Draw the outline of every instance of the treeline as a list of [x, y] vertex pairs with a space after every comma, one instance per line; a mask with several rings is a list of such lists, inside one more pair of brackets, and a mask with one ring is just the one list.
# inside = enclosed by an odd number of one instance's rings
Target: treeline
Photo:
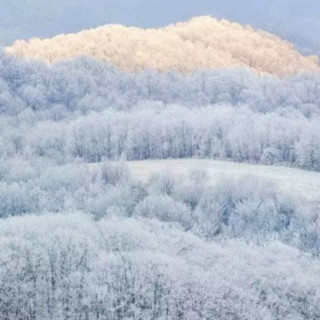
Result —
[[0, 153], [2, 159], [9, 159], [15, 157], [20, 157], [24, 159], [45, 158], [57, 164], [62, 164], [78, 160], [89, 163], [95, 163], [107, 160], [116, 160], [123, 158], [130, 160], [137, 160], [178, 158], [205, 158], [271, 165], [283, 165], [303, 168], [310, 170], [320, 171], [320, 142], [319, 119], [309, 120], [302, 116], [257, 113], [244, 108], [236, 108], [224, 106], [214, 106], [191, 108], [174, 105], [165, 106], [161, 103], [147, 102], [139, 109], [124, 112], [113, 110], [109, 110], [58, 122], [52, 121], [37, 121], [37, 116], [33, 113], [14, 118], [2, 118], [1, 130]]
[[100, 62], [84, 58], [47, 66], [41, 63], [15, 59], [2, 53], [1, 59], [0, 96], [1, 126], [0, 155], [4, 158], [19, 156], [24, 158], [45, 157], [63, 163], [79, 158], [87, 162], [97, 162], [107, 159], [116, 160], [123, 156], [129, 160], [179, 158], [206, 158], [225, 159], [241, 162], [271, 164], [282, 164], [320, 171], [320, 138], [319, 123], [320, 101], [320, 74], [302, 74], [281, 80], [269, 76], [257, 77], [247, 70], [240, 69], [232, 70], [199, 71], [187, 76], [172, 72], [164, 74], [148, 71], [138, 74], [124, 74], [114, 67]]
[[[251, 319], [268, 317], [272, 319], [316, 319], [320, 314], [318, 302], [320, 279], [314, 276], [319, 268], [319, 233], [316, 208], [300, 201], [296, 195], [285, 195], [268, 182], [249, 177], [238, 180], [222, 180], [213, 186], [208, 185], [206, 171], [192, 170], [187, 178], [182, 179], [169, 172], [164, 172], [152, 177], [146, 184], [133, 180], [124, 164], [105, 163], [101, 166], [92, 168], [74, 165], [42, 168], [12, 161], [9, 170], [2, 170], [0, 212], [13, 215], [52, 211], [60, 213], [5, 219], [0, 224], [1, 247], [0, 252], [0, 320], [22, 319], [26, 320], [125, 319], [230, 319], [240, 318]], [[80, 210], [88, 213], [93, 217], [77, 212]]]
[[92, 56], [113, 63], [124, 71], [137, 72], [147, 69], [153, 69], [163, 72], [174, 68], [182, 72], [191, 72], [198, 69], [222, 68], [239, 66], [248, 67], [259, 73], [269, 73], [279, 76], [289, 75], [301, 71], [320, 71], [319, 61], [316, 56], [304, 56], [295, 50], [293, 45], [271, 34], [224, 20], [219, 20], [209, 17], [197, 17], [185, 23], [180, 23], [159, 29], [148, 29], [130, 28], [119, 25], [111, 25], [83, 31], [77, 34], [60, 35], [51, 39], [41, 40], [36, 38], [28, 41], [16, 41], [13, 46], [6, 49], [8, 53], [20, 56], [40, 59], [51, 63], [55, 61], [73, 58], [80, 55]]
[[0, 56], [0, 111], [2, 115], [6, 114], [15, 116], [25, 110], [40, 112], [42, 118], [50, 118], [57, 121], [71, 112], [86, 113], [91, 110], [100, 111], [109, 108], [125, 110], [131, 109], [138, 103], [145, 100], [160, 101], [166, 104], [180, 104], [194, 106], [217, 104], [230, 104], [234, 106], [248, 105], [253, 111], [265, 112], [287, 109], [287, 113], [297, 110], [307, 117], [320, 114], [320, 73], [301, 73], [281, 80], [269, 75], [258, 76], [244, 68], [205, 70], [199, 70], [187, 75], [172, 71], [164, 73], [149, 70], [136, 74], [130, 74], [124, 73], [110, 64], [84, 57], [58, 63], [48, 66], [38, 61], [32, 61], [10, 57], [2, 52]]

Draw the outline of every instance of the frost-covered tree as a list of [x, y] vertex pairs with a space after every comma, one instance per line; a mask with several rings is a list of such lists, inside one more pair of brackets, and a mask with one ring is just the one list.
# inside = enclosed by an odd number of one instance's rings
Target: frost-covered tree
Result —
[[1, 244], [0, 284], [0, 311], [3, 319], [12, 319], [19, 317], [26, 319], [56, 319], [60, 320], [85, 318], [96, 320], [103, 318], [123, 319], [192, 319], [215, 318], [232, 319], [236, 317], [251, 319], [267, 317], [272, 318], [318, 318], [319, 279], [313, 276], [319, 267], [319, 262], [287, 246], [275, 242], [261, 247], [247, 245], [241, 241], [218, 243], [209, 243], [164, 223], [153, 221], [126, 219], [103, 220], [96, 223], [83, 214], [59, 215], [32, 216], [4, 221], [0, 225]]

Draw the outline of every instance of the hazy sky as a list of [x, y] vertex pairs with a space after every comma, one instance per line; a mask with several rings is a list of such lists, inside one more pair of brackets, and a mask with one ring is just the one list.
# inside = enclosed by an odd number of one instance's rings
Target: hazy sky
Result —
[[300, 49], [308, 48], [314, 52], [320, 52], [320, 0], [205, 0], [67, 0], [0, 0], [0, 41], [2, 45], [11, 43], [17, 39], [24, 39], [32, 37], [49, 37], [62, 33], [68, 33], [109, 23], [119, 23], [144, 27], [157, 27], [184, 20], [197, 15], [212, 15], [216, 17], [247, 24], [273, 32], [299, 45]]

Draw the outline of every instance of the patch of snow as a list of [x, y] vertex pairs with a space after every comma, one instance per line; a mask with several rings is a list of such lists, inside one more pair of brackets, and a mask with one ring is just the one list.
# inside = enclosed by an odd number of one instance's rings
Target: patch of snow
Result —
[[180, 159], [176, 160], [159, 160], [137, 161], [127, 163], [132, 172], [133, 177], [145, 182], [152, 175], [160, 172], [166, 170], [178, 175], [187, 175], [189, 171], [195, 168], [205, 170], [209, 173], [210, 183], [215, 183], [219, 178], [224, 176], [237, 178], [242, 176], [253, 175], [275, 182], [283, 191], [303, 197], [309, 200], [315, 201], [320, 200], [320, 173], [293, 168], [250, 164], [211, 160], [195, 159]]

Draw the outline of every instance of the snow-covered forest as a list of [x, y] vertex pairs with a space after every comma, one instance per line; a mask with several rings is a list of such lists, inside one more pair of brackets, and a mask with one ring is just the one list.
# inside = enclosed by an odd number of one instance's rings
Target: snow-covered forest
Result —
[[[320, 319], [320, 202], [318, 197], [320, 181], [320, 76], [318, 59], [297, 53], [292, 45], [264, 32], [207, 17], [157, 30], [109, 26], [49, 40], [34, 39], [0, 50], [0, 320], [310, 320]], [[222, 165], [228, 164], [246, 167], [245, 174], [237, 174], [226, 165], [223, 173], [215, 159]], [[274, 175], [284, 170], [282, 176], [258, 175], [262, 168], [274, 169]], [[188, 161], [194, 166], [184, 172], [177, 170], [180, 161]], [[169, 35], [174, 34], [183, 41], [174, 48]], [[280, 181], [291, 175], [298, 179], [288, 179], [285, 189]], [[151, 161], [162, 170], [149, 171]], [[204, 163], [217, 167], [212, 175]], [[234, 41], [225, 42], [233, 34]], [[133, 170], [135, 164], [139, 166], [139, 172]], [[108, 37], [110, 43], [102, 47]]]
[[1, 54], [0, 96], [1, 126], [0, 154], [2, 159], [44, 157], [59, 164], [78, 159], [88, 162], [99, 162], [106, 159], [115, 160], [124, 157], [129, 160], [179, 158], [211, 158], [253, 163], [280, 164], [320, 171], [320, 117], [320, 73], [302, 73], [282, 79], [268, 75], [258, 76], [247, 69], [238, 68], [196, 71], [189, 75], [183, 75], [173, 71], [162, 73], [147, 71], [135, 74], [126, 74], [109, 64], [85, 57], [49, 65], [36, 61], [28, 61]]
[[1, 223], [0, 313], [3, 319], [211, 319], [257, 318], [284, 319], [315, 319], [319, 314], [319, 277], [314, 277], [319, 271], [319, 237], [318, 208], [293, 194], [284, 194], [272, 183], [251, 177], [236, 179], [222, 179], [213, 186], [209, 186], [206, 171], [194, 169], [184, 178], [168, 172], [153, 175], [146, 184], [132, 179], [125, 163], [103, 163], [98, 167], [88, 169], [87, 165], [71, 164], [60, 167], [27, 167], [25, 163], [15, 163], [2, 172], [1, 194], [1, 212], [5, 215], [24, 215], [24, 217], [9, 218]]
[[67, 216], [59, 214], [54, 216], [28, 217], [10, 219], [1, 224], [2, 242], [1, 249], [1, 297], [0, 306], [2, 319], [192, 319], [317, 319], [319, 315], [319, 268], [318, 260], [309, 258], [298, 251], [278, 242], [262, 247], [248, 245], [241, 241], [209, 242], [162, 222], [142, 218], [137, 220], [129, 219], [102, 220], [96, 223], [81, 214]]
[[195, 169], [184, 178], [166, 171], [152, 177], [145, 183], [132, 178], [125, 160], [184, 158], [203, 158], [298, 167], [320, 171], [319, 91], [320, 75], [316, 73], [303, 73], [281, 79], [270, 75], [259, 76], [247, 69], [239, 68], [196, 71], [186, 76], [174, 71], [163, 73], [148, 70], [137, 74], [124, 73], [110, 64], [84, 57], [51, 65], [12, 57], [1, 53], [1, 114], [0, 215], [3, 220], [0, 224], [0, 283], [0, 320], [27, 319], [75, 319], [233, 319], [237, 318], [314, 319], [320, 314], [318, 300], [320, 296], [318, 279], [320, 238], [318, 201], [310, 201], [297, 194], [282, 192], [271, 182], [252, 177], [222, 179], [213, 185], [209, 183], [206, 171]]

